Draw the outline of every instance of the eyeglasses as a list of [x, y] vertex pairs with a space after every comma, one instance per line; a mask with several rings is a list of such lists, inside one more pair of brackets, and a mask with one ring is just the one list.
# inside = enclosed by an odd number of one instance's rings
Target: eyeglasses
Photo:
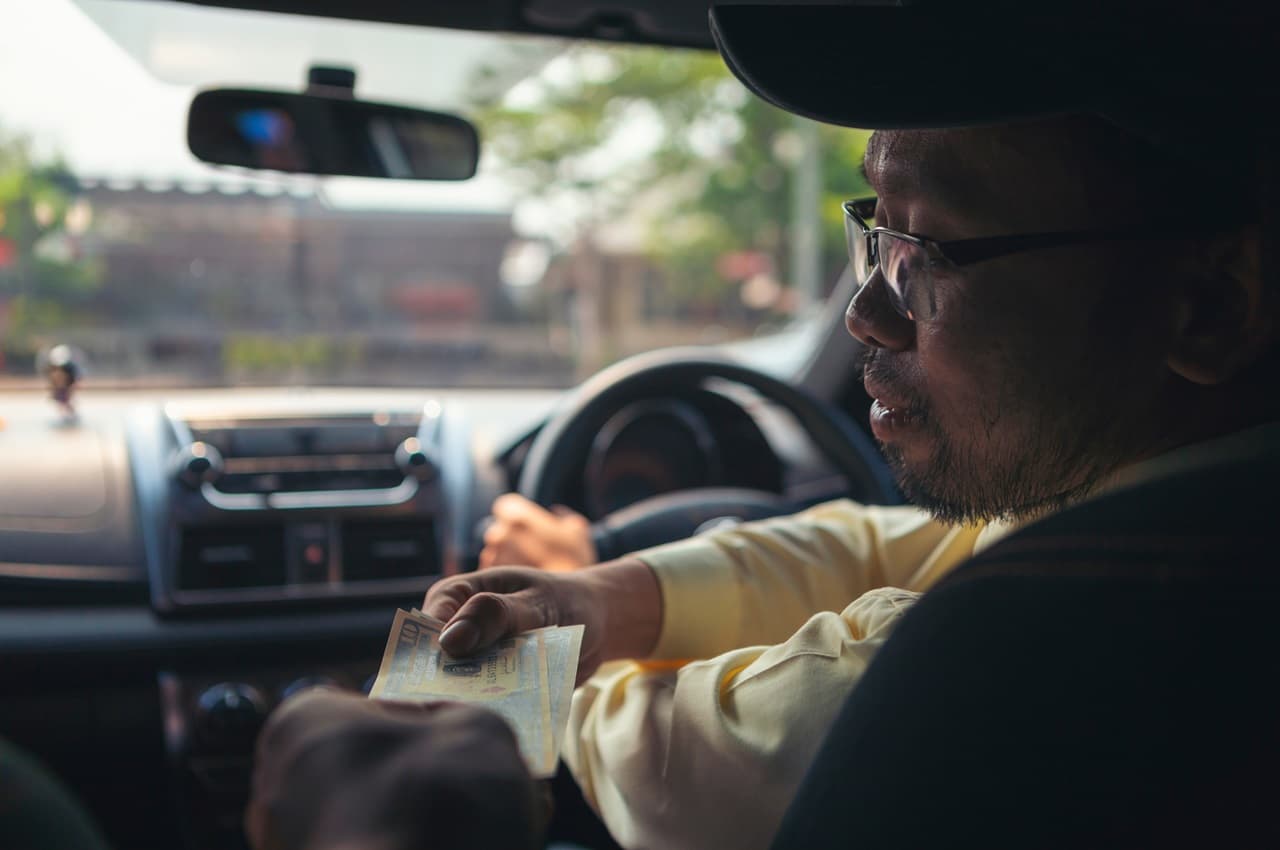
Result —
[[941, 242], [881, 227], [869, 227], [865, 221], [874, 217], [876, 199], [847, 200], [843, 205], [847, 244], [851, 266], [861, 290], [879, 269], [895, 312], [912, 321], [933, 319], [936, 314], [935, 278], [939, 273], [998, 257], [1026, 251], [1090, 242], [1172, 238], [1173, 231], [1166, 227], [1129, 231], [1099, 230], [1036, 233], [967, 239]]

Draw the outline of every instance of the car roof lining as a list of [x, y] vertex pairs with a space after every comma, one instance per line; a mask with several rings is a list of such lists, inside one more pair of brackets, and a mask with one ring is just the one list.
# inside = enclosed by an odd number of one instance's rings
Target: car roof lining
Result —
[[401, 0], [178, 0], [197, 5], [457, 29], [517, 33], [708, 49], [714, 46], [708, 22], [709, 0], [421, 0], [412, 3]]

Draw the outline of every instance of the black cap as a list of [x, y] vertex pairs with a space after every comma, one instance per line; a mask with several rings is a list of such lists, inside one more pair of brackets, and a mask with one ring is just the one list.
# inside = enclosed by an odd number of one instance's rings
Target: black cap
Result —
[[1226, 121], [1245, 132], [1272, 131], [1280, 122], [1280, 30], [1275, 9], [1259, 11], [1260, 3], [1223, 0], [1212, 3], [1175, 0], [1159, 4], [1114, 0], [1106, 4], [1036, 0], [925, 0], [893, 4], [845, 1], [822, 5], [772, 4], [719, 4], [711, 12], [713, 34], [729, 68], [755, 93], [787, 111], [829, 123], [872, 129], [973, 125], [1070, 112], [1093, 112], [1159, 142], [1179, 143], [1189, 127]]

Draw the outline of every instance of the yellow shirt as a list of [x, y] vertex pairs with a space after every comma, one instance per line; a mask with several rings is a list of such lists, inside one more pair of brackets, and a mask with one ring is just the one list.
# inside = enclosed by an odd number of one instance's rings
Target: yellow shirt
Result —
[[991, 525], [984, 528], [945, 526], [914, 507], [872, 507], [838, 500], [790, 517], [750, 524], [643, 552], [639, 555], [657, 574], [664, 598], [664, 625], [651, 662], [609, 664], [575, 693], [564, 757], [584, 793], [617, 840], [629, 850], [724, 847], [739, 850], [767, 846], [806, 769], [842, 703], [899, 617], [922, 590], [1008, 529]]
[[[658, 575], [665, 607], [663, 629], [652, 661], [609, 664], [575, 693], [564, 757], [587, 797], [618, 841], [629, 850], [699, 848], [765, 849], [833, 720], [875, 653], [913, 600], [961, 562], [1013, 530], [1008, 524], [966, 528], [942, 525], [914, 507], [870, 507], [839, 500], [793, 516], [752, 524], [639, 553]], [[1121, 471], [1103, 489], [1116, 489], [1206, 465], [1280, 451], [1280, 424], [1269, 424], [1180, 449]]]

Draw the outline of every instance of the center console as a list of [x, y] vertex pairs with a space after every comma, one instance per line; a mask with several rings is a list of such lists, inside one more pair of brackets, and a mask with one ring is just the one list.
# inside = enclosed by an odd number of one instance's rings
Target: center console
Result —
[[[458, 535], [449, 505], [464, 497], [471, 474], [456, 465], [467, 462], [467, 449], [450, 441], [465, 429], [451, 428], [445, 409], [430, 401], [419, 408], [318, 411], [293, 409], [251, 410], [230, 414], [173, 405], [139, 414], [130, 425], [128, 436], [154, 612], [168, 621], [296, 619], [385, 608], [388, 627], [395, 607], [418, 604], [433, 579], [458, 571]], [[378, 664], [385, 631], [349, 645], [315, 644], [312, 650], [264, 646], [260, 654], [175, 661], [157, 673], [165, 742], [180, 817], [190, 847], [228, 847], [242, 840], [239, 830], [249, 786], [253, 742], [267, 714], [288, 696], [319, 684], [366, 692]]]
[[419, 411], [385, 411], [317, 416], [208, 418], [169, 408], [165, 415], [175, 443], [168, 460], [169, 527], [156, 602], [162, 611], [213, 606], [377, 596], [423, 588], [425, 579], [445, 573], [449, 556], [440, 464], [442, 409], [431, 403]]

